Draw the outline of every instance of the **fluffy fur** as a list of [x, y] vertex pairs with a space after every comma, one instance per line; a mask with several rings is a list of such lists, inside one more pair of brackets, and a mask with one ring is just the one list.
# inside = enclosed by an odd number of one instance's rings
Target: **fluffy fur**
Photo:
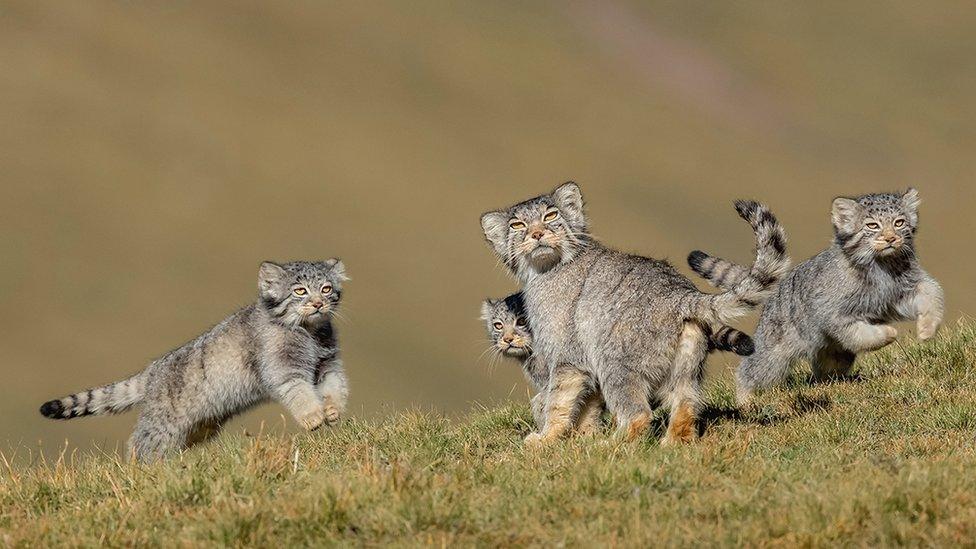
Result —
[[[799, 265], [786, 276], [776, 292], [765, 305], [756, 336], [756, 353], [742, 362], [737, 375], [738, 399], [747, 403], [755, 391], [780, 383], [785, 379], [796, 361], [805, 360], [811, 362], [814, 380], [849, 374], [857, 354], [878, 349], [894, 341], [898, 331], [888, 323], [905, 320], [917, 320], [917, 336], [924, 341], [934, 336], [943, 319], [944, 299], [942, 288], [918, 263], [914, 242], [918, 224], [919, 197], [916, 190], [910, 189], [902, 194], [874, 194], [853, 198], [838, 198], [833, 202], [832, 215], [834, 241], [828, 249]], [[720, 288], [729, 287], [743, 271], [742, 267], [717, 258], [710, 258], [711, 263], [692, 264], [693, 268]]]
[[230, 417], [270, 398], [282, 404], [304, 428], [311, 430], [338, 421], [346, 406], [348, 387], [332, 320], [340, 300], [342, 283], [347, 280], [343, 262], [333, 259], [324, 262], [262, 263], [259, 274], [259, 298], [255, 304], [238, 311], [201, 336], [151, 363], [146, 369], [126, 380], [47, 402], [39, 410], [51, 419], [68, 419], [82, 416], [121, 413], [141, 403], [143, 408], [129, 443], [130, 452], [144, 462], [213, 437]]
[[[524, 305], [523, 294], [519, 292], [503, 299], [487, 299], [482, 303], [481, 318], [485, 321], [487, 334], [493, 349], [501, 355], [518, 360], [521, 364], [523, 372], [529, 384], [536, 393], [531, 400], [531, 407], [537, 430], [544, 425], [544, 409], [546, 392], [549, 382], [549, 369], [532, 352], [533, 338]], [[605, 408], [602, 396], [596, 391], [582, 396], [586, 399], [575, 425], [575, 431], [581, 434], [591, 434], [600, 431], [603, 425], [602, 418]]]
[[[697, 433], [694, 424], [700, 401], [700, 382], [712, 327], [720, 327], [763, 301], [773, 290], [788, 261], [783, 253], [761, 246], [754, 270], [728, 291], [717, 295], [704, 294], [666, 262], [619, 252], [598, 243], [589, 233], [580, 187], [570, 181], [548, 194], [481, 216], [482, 229], [490, 245], [524, 287], [525, 305], [534, 335], [534, 352], [551, 373], [544, 431], [530, 435], [527, 443], [545, 443], [566, 434], [580, 410], [580, 395], [600, 390], [616, 421], [619, 435], [631, 439], [641, 435], [649, 428], [652, 402], [665, 404], [672, 411], [665, 442], [688, 441]], [[761, 211], [758, 204], [746, 203], [750, 212]]]

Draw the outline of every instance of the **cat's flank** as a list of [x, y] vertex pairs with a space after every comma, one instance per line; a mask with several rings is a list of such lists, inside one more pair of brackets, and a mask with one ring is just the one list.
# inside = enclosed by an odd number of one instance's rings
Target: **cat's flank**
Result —
[[140, 461], [147, 461], [213, 437], [230, 417], [270, 398], [282, 404], [303, 427], [309, 430], [338, 421], [346, 406], [348, 390], [332, 319], [339, 304], [343, 282], [347, 279], [343, 263], [336, 258], [322, 262], [262, 263], [258, 278], [258, 301], [235, 313], [203, 335], [151, 363], [146, 369], [128, 379], [44, 403], [39, 411], [51, 419], [68, 419], [82, 416], [121, 413], [141, 403], [142, 409], [128, 448]]
[[765, 207], [755, 202], [741, 202], [738, 212], [753, 225], [757, 239], [756, 265], [732, 290], [716, 295], [704, 294], [667, 262], [618, 252], [599, 243], [590, 235], [581, 192], [576, 183], [567, 183], [548, 194], [482, 216], [481, 221], [486, 240], [522, 284], [528, 316], [534, 335], [534, 351], [549, 369], [550, 379], [544, 431], [527, 437], [526, 443], [547, 443], [567, 433], [589, 383], [596, 383], [617, 423], [618, 435], [630, 439], [643, 435], [649, 428], [652, 415], [651, 403], [662, 403], [671, 410], [665, 443], [689, 441], [697, 436], [696, 419], [701, 400], [700, 384], [709, 347], [708, 334], [762, 303], [788, 268], [783, 231]]
[[[919, 266], [914, 241], [918, 225], [919, 194], [914, 188], [902, 194], [872, 194], [854, 198], [836, 198], [831, 211], [835, 239], [829, 248], [799, 265], [785, 277], [774, 296], [766, 304], [757, 330], [755, 354], [742, 362], [737, 373], [738, 396], [740, 403], [747, 403], [755, 391], [783, 382], [797, 360], [811, 362], [814, 380], [842, 376], [849, 372], [858, 354], [879, 349], [895, 340], [898, 331], [889, 323], [916, 319], [918, 339], [926, 340], [934, 336], [943, 319], [944, 297], [940, 284]], [[742, 273], [742, 268], [724, 260], [701, 255], [691, 265], [697, 272], [721, 288], [733, 283]]]

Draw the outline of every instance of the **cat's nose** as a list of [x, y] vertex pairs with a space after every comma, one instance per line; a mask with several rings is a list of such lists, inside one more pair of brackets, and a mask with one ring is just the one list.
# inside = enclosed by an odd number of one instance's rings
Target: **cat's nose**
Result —
[[541, 230], [535, 230], [530, 235], [532, 239], [537, 240], [537, 241], [542, 239], [545, 233]]
[[514, 337], [510, 335], [507, 335], [503, 337], [503, 341], [508, 344], [510, 344], [514, 341]]
[[889, 243], [894, 243], [897, 239], [898, 238], [894, 235], [888, 235], [884, 237], [884, 240]]
[[314, 308], [319, 309], [323, 307], [324, 306], [324, 302], [320, 301], [314, 301], [310, 303]]

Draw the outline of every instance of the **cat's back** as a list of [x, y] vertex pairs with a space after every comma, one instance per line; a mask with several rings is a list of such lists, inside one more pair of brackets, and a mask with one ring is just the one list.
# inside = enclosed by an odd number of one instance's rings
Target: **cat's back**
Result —
[[815, 300], [845, 284], [848, 276], [834, 248], [828, 248], [793, 267], [782, 279], [770, 302], [789, 300], [808, 302]]
[[192, 382], [195, 378], [215, 380], [230, 376], [237, 376], [251, 368], [255, 362], [257, 340], [254, 326], [257, 321], [255, 307], [251, 305], [237, 311], [196, 338], [157, 359], [150, 367], [150, 386], [158, 379], [172, 388]]
[[676, 301], [674, 297], [698, 290], [691, 281], [680, 273], [667, 261], [607, 249], [605, 254], [599, 256], [588, 273], [581, 301], [581, 314], [586, 315], [595, 315], [601, 312], [619, 314], [629, 307], [635, 306], [645, 308], [670, 310], [669, 305]]

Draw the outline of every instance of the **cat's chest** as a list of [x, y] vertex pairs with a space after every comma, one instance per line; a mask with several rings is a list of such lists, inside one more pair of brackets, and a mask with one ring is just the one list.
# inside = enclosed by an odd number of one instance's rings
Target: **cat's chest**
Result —
[[857, 316], [881, 320], [889, 320], [894, 313], [896, 305], [909, 297], [914, 286], [914, 282], [909, 276], [897, 275], [881, 270], [875, 270], [859, 278], [856, 289], [849, 294], [852, 312]]
[[338, 355], [338, 351], [333, 334], [311, 333], [296, 330], [286, 336], [281, 349], [287, 361], [298, 367], [306, 367], [321, 364], [334, 360]]

